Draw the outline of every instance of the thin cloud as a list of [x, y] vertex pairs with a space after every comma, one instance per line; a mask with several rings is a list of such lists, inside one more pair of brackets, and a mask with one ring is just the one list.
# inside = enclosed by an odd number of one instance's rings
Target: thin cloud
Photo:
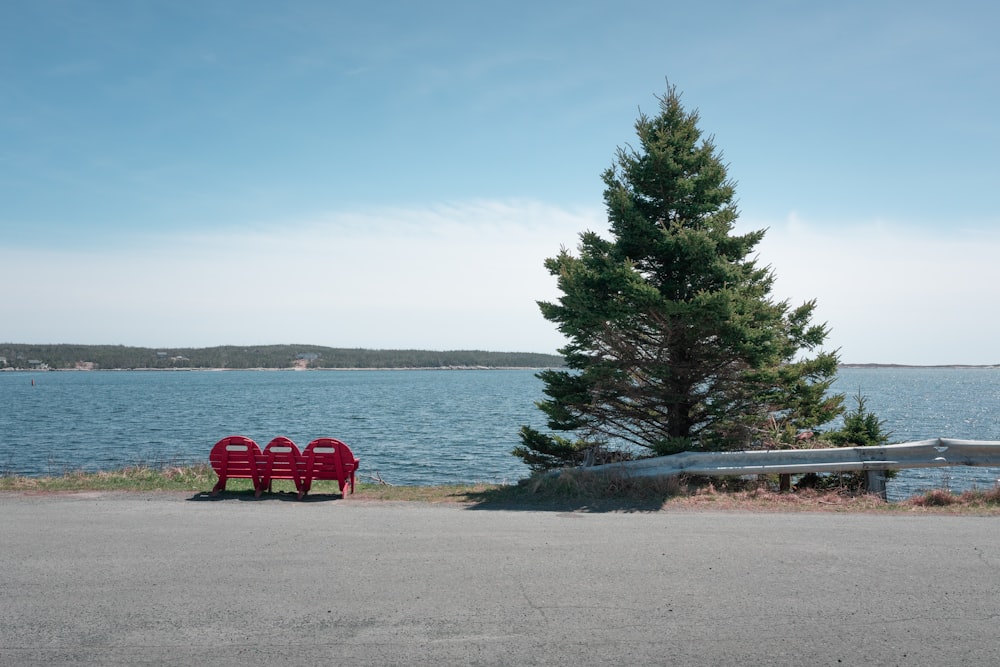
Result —
[[[802, 220], [793, 214], [782, 223], [772, 224], [758, 249], [761, 262], [772, 265], [777, 277], [775, 295], [796, 304], [813, 298], [817, 300], [816, 319], [831, 326], [830, 347], [840, 348], [842, 361], [859, 363], [946, 364], [1000, 364], [1000, 352], [993, 341], [1000, 339], [1000, 315], [993, 306], [1000, 301], [1000, 268], [995, 259], [996, 248], [1000, 246], [1000, 233], [948, 230], [934, 231], [881, 220], [832, 228]], [[740, 227], [761, 228], [769, 226], [743, 223]]]
[[[6, 287], [3, 338], [13, 342], [115, 343], [150, 346], [199, 346], [298, 342], [347, 347], [507, 350], [553, 352], [565, 341], [539, 313], [536, 301], [558, 299], [555, 281], [542, 264], [563, 246], [575, 250], [580, 231], [606, 232], [607, 222], [603, 209], [565, 209], [539, 201], [479, 201], [420, 206], [338, 211], [309, 219], [172, 236], [146, 237], [126, 248], [51, 251], [0, 249], [0, 279]], [[827, 348], [840, 348], [842, 362], [925, 364], [1000, 364], [995, 342], [1000, 336], [1000, 268], [994, 260], [1000, 232], [915, 229], [897, 222], [876, 221], [830, 227], [792, 216], [775, 224], [741, 220], [740, 229], [770, 228], [758, 249], [760, 262], [773, 266], [777, 279], [773, 296], [795, 303], [817, 299], [816, 320], [832, 327]]]
[[[248, 232], [240, 229], [189, 236], [149, 239], [125, 252], [19, 252], [0, 258], [4, 283], [12, 285], [18, 276], [30, 279], [30, 289], [11, 301], [7, 337], [14, 341], [39, 342], [120, 343], [155, 346], [199, 346], [299, 341], [330, 346], [445, 349], [466, 348], [552, 352], [563, 343], [560, 335], [540, 315], [535, 301], [555, 297], [555, 282], [543, 267], [544, 258], [555, 255], [561, 245], [574, 245], [579, 232], [602, 222], [596, 212], [564, 210], [536, 202], [481, 202], [408, 209], [391, 209], [332, 214], [318, 220], [289, 222]], [[32, 273], [31, 266], [51, 267], [43, 273]]]

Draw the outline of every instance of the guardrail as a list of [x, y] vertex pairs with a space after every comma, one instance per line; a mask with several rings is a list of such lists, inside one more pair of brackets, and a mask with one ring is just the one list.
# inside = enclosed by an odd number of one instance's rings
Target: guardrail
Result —
[[597, 473], [616, 473], [636, 477], [681, 475], [734, 476], [765, 474], [789, 475], [806, 473], [867, 471], [868, 490], [886, 497], [884, 471], [907, 468], [962, 466], [1000, 467], [1000, 441], [983, 441], [936, 438], [921, 441], [881, 446], [813, 449], [763, 450], [727, 452], [685, 452], [668, 456], [593, 466], [579, 469]]

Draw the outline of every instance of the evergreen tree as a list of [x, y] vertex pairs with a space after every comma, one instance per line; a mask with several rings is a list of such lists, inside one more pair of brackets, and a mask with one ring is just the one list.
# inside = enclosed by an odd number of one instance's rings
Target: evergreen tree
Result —
[[886, 421], [881, 419], [867, 408], [867, 400], [860, 390], [854, 397], [855, 408], [845, 413], [843, 417], [843, 425], [841, 429], [828, 434], [827, 439], [837, 446], [884, 446], [888, 443], [892, 433], [885, 430]]
[[652, 118], [641, 113], [635, 124], [639, 148], [618, 148], [616, 163], [603, 174], [611, 241], [589, 231], [581, 234], [577, 256], [564, 249], [544, 263], [563, 294], [556, 303], [539, 302], [543, 316], [557, 325], [569, 342], [562, 350], [567, 368], [540, 372], [547, 398], [539, 403], [554, 434], [524, 427], [515, 453], [536, 469], [581, 462], [585, 452], [636, 446], [663, 455], [688, 450], [718, 450], [773, 446], [776, 435], [819, 426], [841, 413], [842, 396], [826, 396], [837, 367], [837, 354], [819, 350], [828, 333], [826, 326], [810, 324], [814, 301], [794, 308], [770, 298], [774, 274], [750, 256], [765, 233], [732, 234], [737, 215], [733, 185], [711, 139], [702, 139], [696, 112], [686, 112], [674, 86], [659, 101], [660, 113]]

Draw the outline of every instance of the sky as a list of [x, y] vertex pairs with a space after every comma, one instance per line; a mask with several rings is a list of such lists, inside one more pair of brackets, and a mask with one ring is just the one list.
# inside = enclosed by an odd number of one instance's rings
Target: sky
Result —
[[601, 173], [613, 164], [617, 147], [635, 144], [634, 123], [640, 113], [654, 114], [669, 81], [727, 162], [741, 211], [735, 232], [768, 229], [756, 253], [777, 275], [773, 297], [794, 304], [816, 298], [815, 320], [829, 325], [827, 344], [845, 363], [1000, 364], [1000, 120], [1000, 6], [991, 1], [735, 2], [528, 2], [173, 0], [6, 0], [0, 13], [0, 342], [190, 347], [297, 343], [341, 347], [554, 352], [566, 342], [535, 304], [560, 295], [543, 262], [564, 247], [574, 249], [582, 231], [608, 232]]

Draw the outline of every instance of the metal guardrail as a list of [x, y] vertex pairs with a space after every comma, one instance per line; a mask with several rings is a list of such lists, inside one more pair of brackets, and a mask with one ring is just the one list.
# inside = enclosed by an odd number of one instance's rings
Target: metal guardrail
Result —
[[596, 473], [616, 473], [632, 477], [648, 477], [682, 475], [733, 476], [768, 474], [790, 475], [807, 473], [867, 471], [869, 490], [885, 496], [884, 475], [881, 471], [898, 469], [958, 466], [1000, 466], [1000, 441], [982, 441], [936, 438], [928, 440], [881, 446], [813, 449], [764, 450], [725, 452], [687, 452], [661, 457], [593, 466], [578, 469]]
[[951, 466], [1000, 466], [1000, 441], [979, 441], [936, 438], [922, 441], [881, 446], [814, 449], [760, 450], [728, 452], [685, 452], [668, 456], [593, 466], [585, 469], [590, 472], [619, 472], [634, 476], [664, 476], [684, 474], [719, 476], [765, 474], [794, 474], [810, 472], [839, 472]]

